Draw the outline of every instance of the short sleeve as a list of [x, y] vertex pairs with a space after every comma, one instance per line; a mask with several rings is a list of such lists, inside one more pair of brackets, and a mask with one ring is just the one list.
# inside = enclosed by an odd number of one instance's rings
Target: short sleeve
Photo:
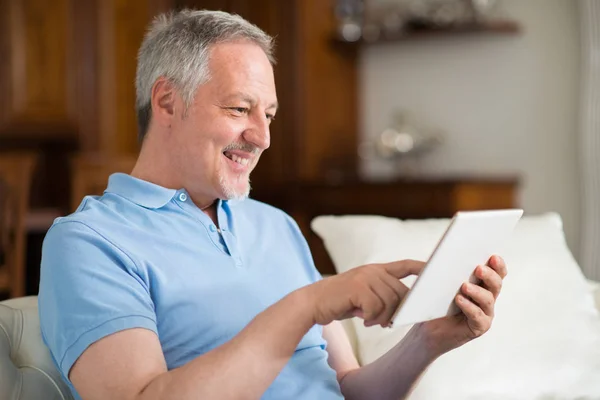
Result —
[[93, 343], [109, 335], [126, 329], [143, 328], [157, 332], [155, 311], [147, 283], [141, 279], [132, 260], [113, 243], [93, 229], [81, 222], [71, 221], [58, 221], [48, 232], [43, 243], [40, 279], [39, 304], [40, 322], [43, 338], [63, 376], [67, 381], [70, 369], [83, 352]]

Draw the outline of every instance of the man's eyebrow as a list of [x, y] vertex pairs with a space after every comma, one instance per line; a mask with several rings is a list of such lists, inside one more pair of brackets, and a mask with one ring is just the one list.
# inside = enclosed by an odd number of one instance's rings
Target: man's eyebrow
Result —
[[[242, 92], [236, 92], [226, 97], [225, 100], [228, 101], [235, 99], [243, 101], [248, 103], [253, 106], [257, 104], [254, 98], [247, 94]], [[267, 110], [273, 108], [278, 109], [279, 106], [277, 101], [274, 102], [267, 106]]]

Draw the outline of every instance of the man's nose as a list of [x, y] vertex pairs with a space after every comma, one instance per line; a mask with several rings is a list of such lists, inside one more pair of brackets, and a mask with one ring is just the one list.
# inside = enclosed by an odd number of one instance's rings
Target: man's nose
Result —
[[270, 145], [270, 135], [269, 120], [263, 115], [262, 117], [258, 116], [254, 116], [252, 119], [252, 124], [245, 131], [243, 136], [246, 141], [252, 144], [261, 150], [266, 150]]

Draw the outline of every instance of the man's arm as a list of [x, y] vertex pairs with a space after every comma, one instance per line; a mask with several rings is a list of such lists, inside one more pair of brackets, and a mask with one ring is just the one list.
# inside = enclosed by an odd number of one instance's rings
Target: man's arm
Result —
[[99, 340], [86, 349], [70, 370], [69, 377], [78, 392], [84, 400], [104, 399], [108, 398], [118, 400], [175, 399], [180, 400], [204, 398], [233, 399], [260, 398], [288, 361], [305, 333], [315, 324], [326, 325], [337, 319], [343, 319], [353, 315], [361, 315], [369, 325], [387, 324], [406, 290], [397, 279], [419, 272], [423, 263], [406, 260], [394, 263], [364, 266], [304, 287], [290, 294], [261, 313], [245, 328], [229, 342], [195, 359], [181, 367], [168, 372], [158, 339], [154, 333], [141, 329], [124, 330]]
[[336, 371], [344, 397], [349, 400], [356, 399], [401, 399], [406, 397], [417, 380], [437, 356], [427, 352], [417, 327], [413, 327], [402, 341], [378, 360], [366, 366], [360, 367], [352, 351], [349, 341], [342, 325], [335, 321], [323, 329], [323, 336], [328, 343], [329, 363]]
[[298, 343], [313, 324], [313, 317], [302, 292], [292, 293], [257, 316], [251, 323], [229, 342], [195, 359], [184, 366], [168, 372], [157, 335], [148, 330], [140, 329], [125, 330], [106, 337], [91, 345], [81, 356], [71, 369], [70, 380], [84, 400], [103, 399], [196, 399], [200, 398], [239, 399], [259, 398], [283, 368], [293, 353]]
[[439, 319], [414, 325], [400, 343], [374, 362], [359, 368], [351, 348], [346, 334], [341, 324], [335, 322], [323, 328], [323, 335], [328, 343], [329, 364], [336, 370], [342, 391], [346, 399], [403, 399], [408, 395], [422, 374], [437, 357], [485, 333], [490, 328], [494, 313], [495, 301], [500, 293], [503, 279], [507, 273], [506, 266], [502, 258], [493, 255], [486, 265], [477, 267], [475, 274], [481, 281], [480, 285], [464, 284], [461, 288], [461, 292], [455, 300], [462, 313], [456, 316]]

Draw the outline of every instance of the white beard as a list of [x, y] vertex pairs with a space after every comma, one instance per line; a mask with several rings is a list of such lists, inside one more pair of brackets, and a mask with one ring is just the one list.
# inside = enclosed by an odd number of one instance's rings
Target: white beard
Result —
[[[246, 186], [245, 190], [239, 192], [234, 189], [232, 185], [228, 185], [226, 180], [223, 174], [219, 174], [219, 184], [222, 191], [224, 193], [227, 200], [242, 200], [248, 197], [251, 188], [250, 184], [249, 175], [247, 178]], [[244, 179], [241, 175], [236, 178], [237, 181]]]

